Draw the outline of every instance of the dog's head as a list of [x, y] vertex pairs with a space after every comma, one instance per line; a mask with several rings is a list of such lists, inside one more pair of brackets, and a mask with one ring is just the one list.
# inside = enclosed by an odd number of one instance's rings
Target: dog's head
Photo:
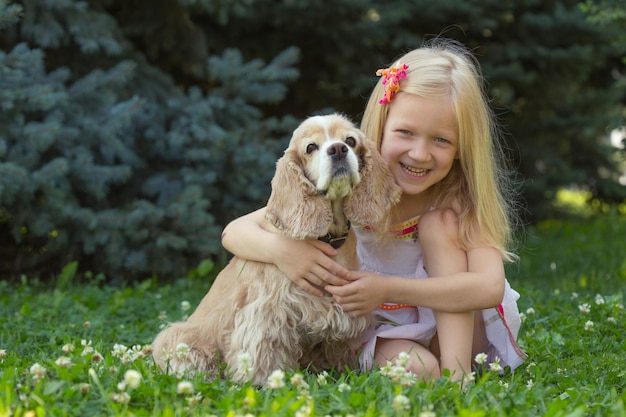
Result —
[[345, 216], [356, 225], [377, 224], [399, 198], [400, 191], [382, 158], [374, 146], [354, 124], [340, 114], [307, 118], [294, 132], [287, 150], [277, 163], [276, 173], [272, 181], [272, 192], [267, 205], [267, 220], [285, 234], [295, 239], [314, 238], [325, 235], [333, 223], [332, 202], [343, 198]]

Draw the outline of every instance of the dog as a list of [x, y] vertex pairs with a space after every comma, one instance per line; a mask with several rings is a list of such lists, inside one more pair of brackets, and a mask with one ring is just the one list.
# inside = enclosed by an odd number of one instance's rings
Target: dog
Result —
[[[296, 285], [274, 265], [255, 262], [233, 257], [227, 266], [220, 272], [203, 300], [186, 322], [172, 323], [158, 334], [153, 343], [153, 358], [164, 371], [173, 373], [204, 372], [211, 378], [222, 376], [240, 383], [250, 381], [256, 385], [265, 385], [272, 372], [278, 369], [294, 370], [300, 367], [317, 371], [335, 369], [340, 371], [358, 366], [356, 354], [371, 321], [369, 317], [353, 317], [345, 314], [329, 293], [321, 297], [312, 295]], [[350, 227], [377, 224], [399, 199], [400, 191], [380, 154], [357, 127], [343, 115], [337, 114], [309, 117], [297, 127], [283, 156], [278, 160], [266, 211], [266, 229], [296, 239], [322, 239], [337, 248], [339, 253], [335, 260], [348, 268], [357, 268], [356, 239]], [[189, 347], [186, 355], [176, 351], [176, 346]]]

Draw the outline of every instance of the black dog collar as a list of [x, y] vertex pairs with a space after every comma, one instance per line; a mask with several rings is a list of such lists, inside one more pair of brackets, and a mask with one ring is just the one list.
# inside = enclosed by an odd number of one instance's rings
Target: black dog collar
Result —
[[347, 229], [345, 233], [341, 235], [334, 235], [330, 233], [326, 235], [319, 237], [318, 240], [328, 243], [335, 249], [339, 249], [346, 241], [348, 237], [350, 229], [350, 224], [348, 221]]

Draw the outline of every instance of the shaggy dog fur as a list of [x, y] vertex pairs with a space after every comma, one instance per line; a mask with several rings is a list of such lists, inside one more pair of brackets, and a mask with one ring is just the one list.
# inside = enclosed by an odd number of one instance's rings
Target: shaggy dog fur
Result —
[[[193, 315], [185, 322], [172, 323], [159, 334], [153, 343], [153, 353], [156, 363], [167, 372], [206, 372], [212, 377], [220, 375], [220, 363], [224, 362], [226, 375], [238, 382], [251, 381], [258, 386], [264, 384], [275, 369], [291, 370], [303, 367], [315, 370], [353, 368], [357, 366], [356, 354], [371, 320], [367, 317], [352, 317], [344, 313], [329, 294], [319, 297], [311, 295], [293, 283], [274, 265], [248, 261], [234, 257], [217, 278]], [[380, 155], [365, 138], [363, 133], [342, 115], [308, 117], [294, 132], [288, 148], [278, 162], [266, 213], [266, 229], [295, 239], [322, 238], [342, 242], [336, 261], [350, 268], [358, 267], [355, 236], [349, 225], [376, 224], [399, 198], [400, 192]], [[186, 356], [176, 352], [182, 342], [189, 346]], [[247, 363], [240, 362], [243, 357], [248, 357]]]

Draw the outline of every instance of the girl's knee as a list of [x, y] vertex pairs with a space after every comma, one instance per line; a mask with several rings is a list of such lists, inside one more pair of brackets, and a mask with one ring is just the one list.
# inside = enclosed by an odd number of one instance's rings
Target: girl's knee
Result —
[[427, 355], [412, 355], [411, 360], [409, 364], [409, 370], [419, 377], [425, 380], [441, 378], [441, 373], [439, 360], [431, 353]]
[[441, 372], [438, 358], [427, 348], [416, 342], [400, 339], [381, 339], [378, 344], [375, 356], [376, 362], [382, 367], [386, 366], [388, 362], [395, 363], [399, 358], [401, 353], [408, 353], [408, 363], [403, 364], [405, 367], [419, 378], [426, 380], [441, 377]]

